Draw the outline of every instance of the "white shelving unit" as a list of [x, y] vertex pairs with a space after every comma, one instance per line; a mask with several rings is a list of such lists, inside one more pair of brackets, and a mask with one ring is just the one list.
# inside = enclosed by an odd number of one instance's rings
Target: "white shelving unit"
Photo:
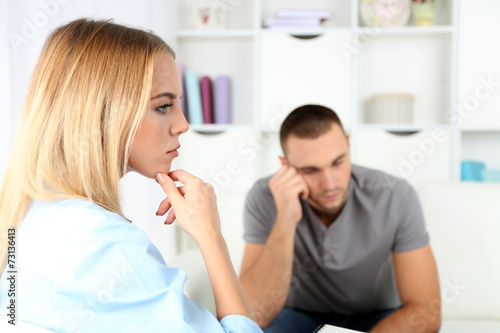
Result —
[[[416, 27], [412, 17], [405, 27], [364, 27], [359, 14], [359, 1], [331, 0], [309, 1], [305, 6], [302, 0], [247, 0], [218, 2], [230, 14], [227, 30], [193, 30], [194, 0], [177, 0], [178, 28], [176, 46], [178, 57], [186, 67], [208, 75], [226, 74], [233, 78], [233, 125], [204, 125], [191, 127], [196, 132], [213, 134], [209, 140], [215, 144], [220, 135], [220, 143], [236, 143], [234, 161], [253, 164], [253, 180], [271, 173], [279, 167], [276, 156], [281, 153], [276, 135], [283, 117], [296, 106], [308, 103], [324, 104], [334, 109], [340, 116], [351, 138], [351, 155], [354, 163], [380, 168], [404, 178], [417, 185], [421, 179], [460, 180], [460, 163], [463, 158], [482, 158], [494, 168], [500, 168], [498, 158], [489, 156], [493, 148], [495, 156], [500, 156], [497, 144], [486, 144], [484, 149], [475, 149], [483, 140], [500, 142], [500, 119], [491, 104], [500, 99], [498, 91], [488, 103], [490, 121], [470, 120], [464, 125], [459, 109], [466, 87], [458, 83], [465, 78], [461, 56], [470, 63], [482, 51], [472, 52], [468, 47], [460, 46], [461, 30], [465, 29], [465, 42], [469, 43], [471, 27], [479, 14], [475, 11], [463, 25], [459, 17], [473, 6], [483, 10], [493, 1], [441, 0], [437, 2], [435, 25], [431, 27]], [[365, 105], [371, 95], [392, 92], [409, 93], [415, 95], [414, 122], [410, 125], [386, 124], [370, 124], [365, 122]], [[332, 12], [332, 17], [320, 30], [270, 30], [262, 27], [263, 20], [280, 8], [326, 8]], [[406, 176], [399, 171], [406, 162], [416, 169], [414, 176]], [[228, 193], [245, 193], [249, 188], [227, 186]], [[214, 152], [214, 159], [227, 158], [228, 150]], [[386, 145], [373, 145], [377, 138]], [[211, 168], [211, 162], [207, 161], [203, 166]], [[214, 181], [208, 176], [207, 181]]]

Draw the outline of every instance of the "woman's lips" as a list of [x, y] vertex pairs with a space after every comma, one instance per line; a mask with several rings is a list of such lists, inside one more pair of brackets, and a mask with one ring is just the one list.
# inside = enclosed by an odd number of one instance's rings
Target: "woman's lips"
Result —
[[174, 158], [179, 156], [179, 152], [177, 150], [181, 147], [179, 146], [174, 149], [167, 152], [166, 154], [172, 157], [174, 157]]

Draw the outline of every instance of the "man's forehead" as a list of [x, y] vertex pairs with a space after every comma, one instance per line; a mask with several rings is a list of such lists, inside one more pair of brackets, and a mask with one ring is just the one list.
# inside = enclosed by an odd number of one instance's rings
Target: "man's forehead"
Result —
[[292, 152], [299, 150], [315, 150], [320, 149], [326, 146], [333, 148], [337, 146], [339, 147], [343, 147], [347, 145], [347, 138], [344, 133], [340, 126], [332, 126], [329, 131], [314, 138], [305, 138], [299, 137], [293, 134], [288, 137], [286, 141], [285, 146], [286, 153], [290, 154]]

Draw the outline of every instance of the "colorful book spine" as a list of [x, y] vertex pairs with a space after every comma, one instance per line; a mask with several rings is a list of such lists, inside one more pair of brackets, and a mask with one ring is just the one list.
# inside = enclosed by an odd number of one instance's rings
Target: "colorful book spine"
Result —
[[205, 124], [209, 124], [213, 123], [213, 119], [212, 114], [213, 116], [212, 97], [212, 84], [210, 78], [204, 75], [201, 79], [201, 97], [202, 101], [203, 121]]
[[203, 116], [201, 98], [200, 89], [200, 85], [197, 73], [191, 70], [187, 70], [185, 73], [185, 80], [187, 100], [187, 104], [189, 116], [189, 120], [191, 124], [195, 125], [199, 125], [203, 124]]
[[215, 84], [215, 96], [214, 107], [215, 111], [214, 113], [215, 123], [220, 124], [229, 124], [231, 120], [231, 81], [229, 77], [225, 76], [217, 76]]
[[187, 105], [186, 100], [186, 87], [184, 77], [185, 73], [185, 69], [184, 65], [180, 62], [177, 62], [177, 66], [181, 82], [182, 87], [183, 95], [180, 100], [180, 105], [182, 112], [183, 110], [184, 115], [189, 122]]

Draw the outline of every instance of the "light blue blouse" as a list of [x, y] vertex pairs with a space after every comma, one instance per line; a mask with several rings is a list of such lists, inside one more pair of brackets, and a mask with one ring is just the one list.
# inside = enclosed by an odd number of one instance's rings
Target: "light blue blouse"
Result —
[[[17, 232], [16, 237], [16, 266], [17, 270], [16, 303], [16, 313], [18, 319], [60, 332], [258, 332], [262, 332], [255, 322], [246, 317], [238, 315], [228, 315], [219, 322], [211, 313], [184, 295], [183, 291], [186, 275], [184, 271], [166, 265], [160, 253], [141, 229], [116, 214], [112, 213], [89, 201], [72, 199], [50, 202], [35, 202]], [[5, 270], [0, 281], [0, 312], [5, 313], [8, 300], [7, 294], [8, 283]]]

